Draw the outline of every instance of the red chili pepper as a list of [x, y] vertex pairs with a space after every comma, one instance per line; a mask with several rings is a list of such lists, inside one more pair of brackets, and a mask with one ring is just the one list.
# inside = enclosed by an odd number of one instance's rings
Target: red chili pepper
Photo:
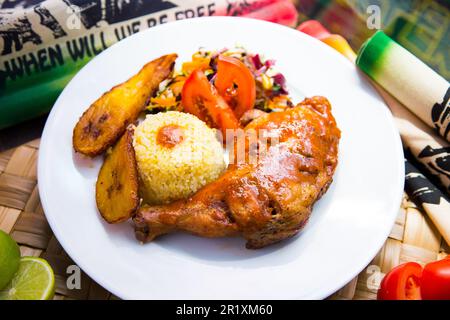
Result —
[[378, 293], [378, 300], [421, 300], [420, 289], [420, 280], [422, 272], [422, 266], [414, 262], [410, 262], [398, 266], [392, 269], [384, 278], [381, 283]]
[[418, 300], [422, 299], [427, 300], [450, 300], [450, 256], [441, 260], [429, 263], [423, 268], [417, 263], [411, 262], [400, 265], [392, 269], [384, 278], [381, 283], [378, 295], [378, 300]]
[[287, 0], [281, 0], [269, 5], [268, 5], [258, 10], [242, 15], [244, 17], [257, 19], [264, 20], [288, 26], [295, 26], [297, 22], [298, 17], [298, 13], [296, 7], [291, 1]]
[[421, 285], [421, 291], [422, 299], [427, 300], [450, 300], [450, 256], [447, 256], [445, 259], [429, 263], [425, 266], [422, 272]]

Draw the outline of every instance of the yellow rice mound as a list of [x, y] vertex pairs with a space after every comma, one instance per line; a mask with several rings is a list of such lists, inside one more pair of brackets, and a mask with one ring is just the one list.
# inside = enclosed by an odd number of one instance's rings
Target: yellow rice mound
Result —
[[[141, 191], [144, 201], [150, 204], [161, 204], [188, 197], [205, 185], [217, 179], [225, 168], [224, 155], [222, 145], [217, 139], [214, 130], [209, 128], [204, 122], [190, 114], [172, 111], [151, 115], [147, 115], [146, 119], [135, 129], [133, 145], [135, 150], [136, 158], [141, 181]], [[180, 126], [183, 133], [183, 140], [171, 148], [158, 143], [157, 136], [160, 128], [169, 125]]]

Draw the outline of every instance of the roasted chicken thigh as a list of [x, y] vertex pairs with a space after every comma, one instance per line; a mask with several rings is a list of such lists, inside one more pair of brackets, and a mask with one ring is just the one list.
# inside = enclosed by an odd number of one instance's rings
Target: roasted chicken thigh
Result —
[[258, 161], [254, 162], [248, 161], [231, 163], [219, 179], [205, 186], [187, 200], [180, 200], [166, 205], [142, 206], [133, 218], [137, 239], [146, 243], [161, 235], [176, 231], [183, 231], [205, 237], [243, 236], [247, 241], [247, 248], [260, 248], [282, 240], [297, 234], [308, 221], [314, 203], [325, 193], [331, 182], [338, 160], [338, 145], [340, 137], [340, 131], [331, 112], [331, 105], [327, 99], [319, 96], [306, 99], [295, 107], [284, 111], [264, 114], [247, 124], [245, 130], [265, 131], [276, 137], [275, 142], [265, 147], [250, 148], [246, 146], [245, 153], [256, 152]]

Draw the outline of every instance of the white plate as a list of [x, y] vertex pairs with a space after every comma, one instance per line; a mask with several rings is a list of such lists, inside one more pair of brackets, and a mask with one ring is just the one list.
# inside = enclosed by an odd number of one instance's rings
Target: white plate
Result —
[[[181, 21], [156, 27], [130, 37], [108, 49], [84, 67], [67, 86], [55, 104], [47, 122], [41, 141], [38, 172], [40, 196], [48, 220], [56, 236], [66, 251], [85, 272], [101, 285], [119, 297], [128, 299], [261, 299], [324, 298], [343, 286], [367, 265], [382, 245], [392, 226], [399, 208], [403, 188], [404, 172], [403, 154], [399, 136], [387, 107], [351, 63], [335, 51], [318, 41], [292, 29], [257, 20], [217, 17]], [[147, 62], [164, 54], [175, 52], [179, 54], [179, 61], [185, 61], [201, 46], [213, 49], [232, 47], [237, 44], [243, 45], [251, 51], [276, 59], [279, 70], [285, 75], [295, 96], [324, 95], [331, 101], [335, 117], [342, 132], [338, 166], [332, 186], [323, 198], [316, 204], [309, 224], [299, 235], [287, 241], [258, 250], [246, 250], [242, 238], [209, 239], [183, 234], [167, 235], [152, 243], [141, 245], [135, 240], [131, 224], [109, 225], [100, 218], [95, 205], [94, 187], [101, 160], [81, 161], [72, 152], [72, 129], [85, 109], [104, 92], [134, 74]]]

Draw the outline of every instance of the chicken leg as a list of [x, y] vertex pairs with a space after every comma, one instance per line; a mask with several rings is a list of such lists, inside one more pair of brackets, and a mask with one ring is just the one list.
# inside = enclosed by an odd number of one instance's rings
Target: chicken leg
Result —
[[241, 235], [247, 240], [246, 248], [260, 248], [295, 235], [307, 222], [314, 204], [327, 189], [331, 182], [337, 163], [340, 132], [331, 113], [331, 106], [327, 99], [322, 97], [307, 98], [294, 108], [281, 112], [266, 114], [250, 122], [244, 129], [265, 130], [276, 135], [277, 143], [265, 148], [258, 149], [258, 162], [232, 163], [219, 179], [205, 186], [188, 199], [179, 201], [166, 205], [151, 206], [145, 205], [139, 209], [133, 220], [135, 225], [135, 233], [138, 240], [148, 242], [161, 235], [179, 230], [205, 237], [217, 237]]

